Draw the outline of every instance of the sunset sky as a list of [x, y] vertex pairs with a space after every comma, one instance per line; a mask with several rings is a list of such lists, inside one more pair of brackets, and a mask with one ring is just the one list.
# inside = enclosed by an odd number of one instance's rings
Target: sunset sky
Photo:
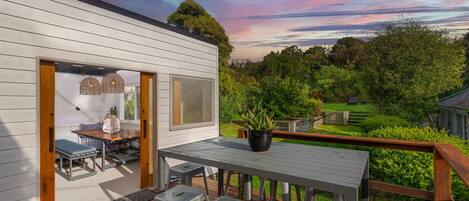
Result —
[[[231, 42], [235, 49], [232, 55], [232, 59], [246, 59], [257, 60], [273, 50], [278, 50], [286, 46], [295, 45], [305, 48], [316, 45], [333, 45], [337, 39], [347, 36], [359, 37], [365, 39], [373, 36], [374, 31], [380, 28], [383, 23], [397, 23], [408, 20], [415, 20], [420, 21], [440, 29], [447, 29], [452, 36], [460, 36], [469, 30], [469, 0], [302, 0], [195, 0], [200, 4], [222, 24], [230, 38]], [[105, 1], [161, 21], [165, 22], [168, 15], [174, 11], [182, 0], [103, 0]]]

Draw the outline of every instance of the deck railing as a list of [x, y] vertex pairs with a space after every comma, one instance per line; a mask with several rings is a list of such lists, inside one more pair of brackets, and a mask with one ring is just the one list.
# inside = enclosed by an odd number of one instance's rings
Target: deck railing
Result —
[[[403, 195], [427, 200], [444, 201], [453, 200], [451, 194], [451, 170], [455, 171], [458, 176], [465, 184], [469, 191], [469, 158], [464, 155], [461, 151], [452, 145], [428, 142], [380, 138], [348, 136], [342, 136], [327, 134], [311, 133], [293, 132], [274, 130], [273, 137], [277, 138], [303, 140], [307, 141], [322, 142], [375, 147], [399, 150], [415, 151], [420, 152], [433, 153], [434, 163], [434, 191], [430, 191], [403, 186], [383, 182], [374, 180], [369, 180], [369, 187], [375, 190]], [[246, 129], [238, 129], [238, 138], [246, 138]]]

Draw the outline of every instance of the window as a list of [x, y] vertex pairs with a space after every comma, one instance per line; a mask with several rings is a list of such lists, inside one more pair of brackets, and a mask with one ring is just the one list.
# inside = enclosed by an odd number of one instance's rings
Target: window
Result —
[[124, 120], [138, 120], [139, 118], [140, 113], [139, 104], [140, 90], [138, 86], [126, 86], [124, 89]]
[[199, 78], [195, 78], [176, 76], [171, 76], [171, 129], [179, 129], [197, 127], [212, 125], [214, 124], [214, 115], [213, 92], [213, 80]]

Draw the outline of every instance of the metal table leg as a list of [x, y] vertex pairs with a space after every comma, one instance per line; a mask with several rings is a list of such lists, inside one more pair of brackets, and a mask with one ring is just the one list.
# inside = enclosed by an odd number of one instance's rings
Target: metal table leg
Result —
[[369, 199], [369, 185], [368, 187], [369, 181], [369, 161], [367, 161], [363, 176], [363, 178], [361, 182], [362, 200], [364, 201], [368, 201]]
[[285, 182], [282, 182], [282, 200], [284, 201], [288, 201], [292, 200], [290, 198], [290, 187], [289, 183]]
[[102, 143], [102, 159], [101, 164], [102, 162], [101, 168], [102, 166], [102, 171], [104, 172], [106, 168], [105, 165], [105, 161], [106, 155], [105, 157], [106, 153], [106, 147], [105, 149], [106, 145], [104, 141]]
[[[158, 180], [158, 185], [156, 186], [159, 190], [163, 190], [166, 189], [166, 181], [165, 181], [167, 177], [165, 176], [166, 172], [166, 167], [165, 162], [166, 164], [165, 157], [158, 154], [157, 172], [158, 176], [157, 178], [159, 181]], [[169, 184], [169, 181], [168, 182]]]
[[219, 197], [224, 195], [225, 194], [223, 186], [224, 184], [224, 170], [220, 168], [218, 168], [217, 179], [218, 179], [218, 195]]
[[244, 190], [245, 196], [244, 196], [246, 201], [251, 201], [252, 199], [252, 176], [250, 175], [243, 175], [244, 179]]

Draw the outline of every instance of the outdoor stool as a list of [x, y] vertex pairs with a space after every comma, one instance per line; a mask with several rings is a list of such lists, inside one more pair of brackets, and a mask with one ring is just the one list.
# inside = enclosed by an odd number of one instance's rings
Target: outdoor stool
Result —
[[218, 198], [214, 201], [242, 201], [238, 199], [225, 196], [222, 196]]
[[[270, 183], [270, 200], [275, 200], [277, 193], [277, 187], [278, 181], [269, 179]], [[265, 195], [265, 190], [266, 178], [260, 178], [259, 200], [266, 200]], [[304, 200], [306, 201], [310, 201], [314, 198], [315, 192], [313, 188], [307, 188]], [[294, 186], [296, 191], [297, 201], [301, 201], [301, 186], [299, 185], [292, 185]], [[288, 198], [286, 199], [290, 199], [290, 194], [287, 194]]]
[[207, 196], [204, 192], [198, 189], [185, 185], [176, 185], [175, 187], [168, 189], [165, 191], [155, 196], [154, 200], [157, 201], [208, 201]]
[[187, 162], [180, 164], [169, 168], [169, 171], [167, 184], [166, 188], [168, 188], [172, 176], [181, 178], [181, 183], [188, 186], [192, 186], [192, 177], [196, 176], [197, 175], [202, 174], [207, 195], [209, 194], [209, 192], [206, 175], [205, 168], [205, 166], [198, 164]]
[[[67, 140], [62, 139], [60, 140], [56, 140], [56, 153], [59, 158], [59, 166], [56, 172], [65, 178], [69, 181], [71, 181], [90, 176], [96, 175], [95, 162], [96, 157], [97, 153], [96, 148], [85, 145], [80, 144]], [[88, 173], [83, 174], [76, 176], [72, 176], [73, 161], [81, 159], [83, 160], [82, 164], [82, 168], [88, 171]], [[69, 161], [69, 167], [67, 173], [62, 172], [63, 164], [63, 157]], [[84, 161], [87, 158], [91, 158], [93, 165], [92, 169], [87, 166]]]

